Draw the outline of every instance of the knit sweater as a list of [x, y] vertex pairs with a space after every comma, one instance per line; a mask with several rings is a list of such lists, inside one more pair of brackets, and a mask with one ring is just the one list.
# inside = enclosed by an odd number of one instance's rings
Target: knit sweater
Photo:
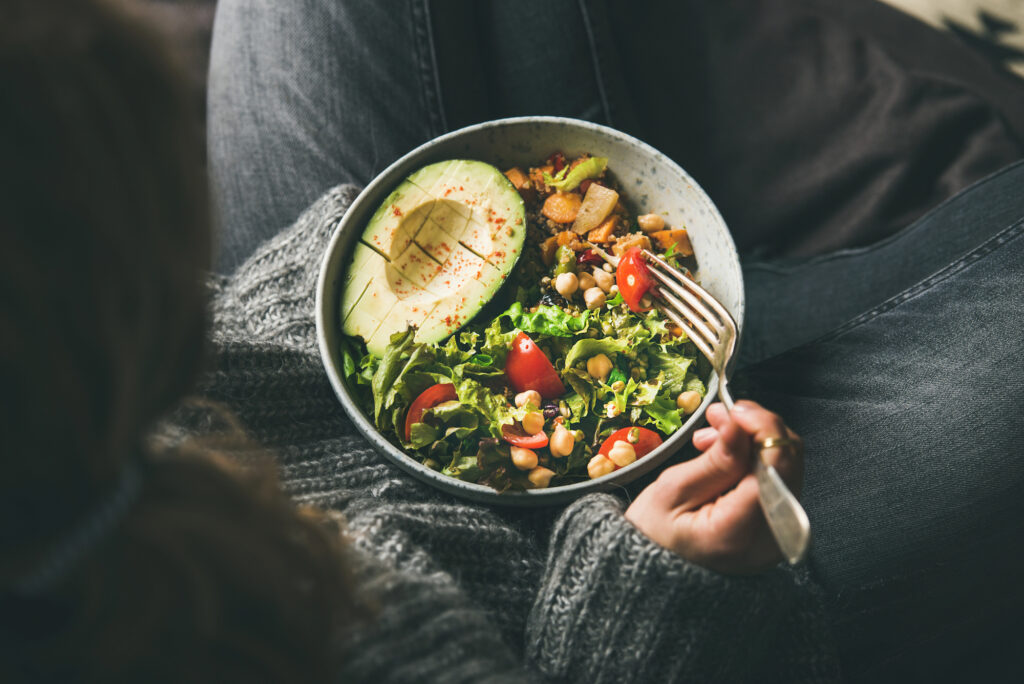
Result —
[[838, 679], [838, 666], [817, 590], [804, 571], [781, 567], [754, 577], [729, 577], [697, 566], [650, 541], [623, 517], [624, 503], [609, 494], [588, 494], [567, 507], [524, 511], [465, 502], [412, 479], [379, 455], [358, 433], [333, 394], [322, 367], [315, 338], [314, 304], [317, 273], [331, 232], [358, 192], [353, 186], [331, 189], [292, 225], [262, 247], [230, 277], [215, 281], [213, 340], [217, 365], [203, 383], [203, 394], [230, 407], [254, 437], [276, 453], [285, 490], [297, 501], [340, 511], [359, 560], [357, 594], [374, 608], [372, 621], [343, 643], [341, 681], [406, 682], [521, 682], [830, 681]]

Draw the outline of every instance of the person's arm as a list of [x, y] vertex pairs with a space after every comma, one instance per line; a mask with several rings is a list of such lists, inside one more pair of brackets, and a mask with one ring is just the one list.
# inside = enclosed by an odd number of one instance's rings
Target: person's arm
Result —
[[829, 681], [839, 678], [835, 655], [817, 594], [804, 573], [778, 565], [781, 556], [759, 509], [756, 481], [750, 471], [755, 443], [769, 436], [792, 438], [796, 448], [770, 450], [765, 454], [794, 491], [799, 491], [803, 467], [798, 437], [777, 416], [750, 402], [740, 402], [731, 417], [720, 404], [712, 406], [707, 416], [712, 427], [696, 432], [693, 444], [704, 453], [693, 459], [666, 469], [627, 509], [610, 495], [590, 495], [573, 504], [560, 519], [552, 536], [544, 579], [530, 617], [527, 642], [531, 664], [555, 678], [583, 682], [644, 681]]
[[[343, 647], [350, 671], [384, 683], [421, 671], [440, 681], [497, 679], [535, 681], [543, 675], [557, 681], [670, 681], [674, 672], [686, 679], [721, 680], [761, 679], [768, 668], [795, 675], [788, 680], [814, 680], [819, 673], [828, 673], [831, 651], [815, 626], [814, 595], [798, 587], [799, 577], [782, 568], [757, 577], [727, 577], [690, 562], [650, 540], [649, 536], [670, 547], [674, 542], [663, 534], [678, 529], [658, 523], [676, 519], [672, 497], [655, 497], [647, 514], [640, 507], [650, 494], [678, 489], [680, 468], [703, 462], [698, 459], [671, 468], [633, 504], [631, 523], [616, 500], [606, 495], [587, 496], [562, 513], [556, 525], [542, 578], [524, 599], [534, 601], [525, 633], [526, 663], [515, 657], [496, 625], [493, 609], [459, 582], [459, 560], [438, 557], [451, 545], [432, 544], [438, 526], [414, 524], [415, 535], [400, 527], [422, 520], [448, 521], [466, 514], [395, 470], [382, 464], [344, 419], [323, 377], [315, 343], [313, 308], [316, 278], [328, 237], [356, 194], [355, 187], [339, 187], [327, 193], [293, 225], [259, 248], [231, 279], [216, 281], [214, 338], [221, 363], [207, 390], [230, 405], [261, 444], [287, 452], [284, 483], [304, 501], [360, 512], [351, 524], [383, 565], [361, 575], [360, 586], [368, 600], [380, 607], [376, 620], [362, 627]], [[495, 527], [494, 539], [510, 540], [516, 536], [493, 516], [480, 510], [474, 530]], [[696, 438], [697, 446], [713, 459], [718, 429]], [[389, 514], [407, 503], [417, 508], [413, 522]], [[317, 472], [329, 481], [309, 480]], [[734, 462], [749, 471], [749, 462]]]

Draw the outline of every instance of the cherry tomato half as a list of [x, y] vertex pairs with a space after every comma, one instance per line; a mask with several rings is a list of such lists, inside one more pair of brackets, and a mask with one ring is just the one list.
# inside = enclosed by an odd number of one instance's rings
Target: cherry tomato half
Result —
[[506, 361], [505, 376], [517, 393], [535, 389], [545, 399], [557, 398], [563, 394], [565, 389], [557, 372], [547, 357], [527, 334], [522, 332], [514, 339]]
[[638, 440], [635, 444], [630, 442], [634, 449], [638, 460], [639, 459], [660, 445], [663, 441], [656, 432], [645, 428], [633, 426], [619, 429], [610, 435], [602, 444], [599, 450], [600, 454], [607, 456], [616, 442], [621, 440], [629, 442], [629, 434], [633, 430], [638, 430], [637, 434]]
[[434, 384], [426, 389], [413, 401], [408, 410], [405, 425], [405, 439], [409, 442], [411, 435], [411, 428], [414, 423], [422, 422], [423, 413], [427, 410], [444, 402], [458, 399], [453, 383]]
[[635, 313], [641, 313], [649, 311], [651, 307], [641, 307], [641, 298], [654, 287], [655, 282], [650, 275], [642, 253], [639, 247], [634, 247], [626, 251], [620, 258], [616, 273], [616, 283], [623, 298], [629, 308]]
[[543, 430], [532, 436], [526, 432], [519, 423], [513, 424], [506, 424], [501, 426], [502, 437], [505, 441], [516, 446], [534, 449], [542, 448], [548, 445], [550, 439]]

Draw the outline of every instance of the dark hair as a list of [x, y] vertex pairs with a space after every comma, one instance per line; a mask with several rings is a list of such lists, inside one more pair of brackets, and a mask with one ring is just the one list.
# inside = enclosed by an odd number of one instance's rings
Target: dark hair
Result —
[[317, 680], [330, 676], [330, 642], [349, 618], [352, 606], [341, 542], [312, 513], [300, 511], [282, 495], [267, 468], [236, 468], [203, 441], [156, 449], [146, 438], [157, 420], [189, 393], [202, 366], [207, 309], [204, 276], [211, 259], [211, 237], [203, 145], [197, 113], [159, 36], [109, 3], [95, 0], [6, 0], [0, 8], [0, 469], [0, 591], [32, 568], [53, 543], [110, 492], [127, 462], [142, 460], [146, 473], [139, 501], [116, 530], [49, 593], [31, 597], [6, 594], [0, 607], [0, 680], [202, 681], [247, 676], [263, 681]]

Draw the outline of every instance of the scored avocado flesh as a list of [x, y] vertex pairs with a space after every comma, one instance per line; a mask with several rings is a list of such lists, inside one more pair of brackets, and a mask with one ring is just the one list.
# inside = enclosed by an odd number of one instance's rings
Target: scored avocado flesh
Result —
[[393, 333], [404, 331], [409, 325], [417, 326], [416, 341], [437, 343], [470, 320], [500, 287], [521, 253], [526, 226], [524, 205], [517, 191], [496, 167], [477, 161], [455, 160], [429, 165], [412, 174], [395, 189], [374, 213], [353, 253], [344, 281], [340, 312], [345, 334], [364, 338], [370, 353], [381, 357]]

